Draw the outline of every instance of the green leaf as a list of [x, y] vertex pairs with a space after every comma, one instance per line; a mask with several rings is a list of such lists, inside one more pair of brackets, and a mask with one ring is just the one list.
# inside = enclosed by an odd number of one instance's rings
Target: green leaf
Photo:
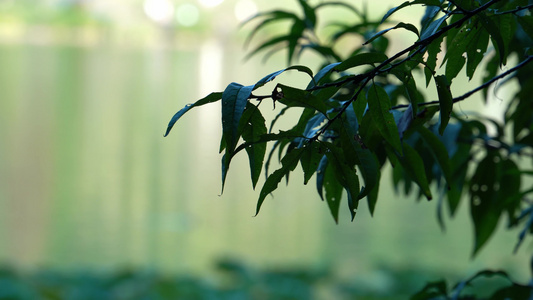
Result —
[[356, 173], [355, 167], [348, 165], [342, 149], [330, 143], [324, 143], [328, 150], [326, 153], [328, 160], [333, 168], [338, 181], [344, 188], [352, 201], [350, 205], [350, 212], [352, 216], [352, 221], [356, 213], [356, 210], [358, 202], [358, 198], [360, 191], [359, 183], [359, 179]]
[[515, 16], [517, 20], [524, 32], [528, 35], [530, 39], [533, 39], [533, 16], [531, 15], [527, 15], [525, 16]]
[[354, 67], [362, 65], [371, 65], [382, 62], [388, 59], [388, 58], [385, 54], [377, 52], [371, 52], [369, 53], [361, 53], [350, 57], [344, 61], [334, 67], [335, 71], [341, 72]]
[[366, 41], [362, 45], [366, 45], [370, 43], [379, 37], [383, 35], [391, 30], [401, 28], [408, 30], [414, 33], [419, 37], [419, 33], [417, 27], [409, 23], [405, 23], [401, 22], [395, 26], [378, 32], [372, 36]]
[[449, 121], [453, 107], [453, 98], [450, 90], [450, 86], [446, 76], [444, 75], [435, 76], [435, 80], [439, 99], [440, 113], [440, 118], [439, 133], [442, 135]]
[[423, 161], [419, 154], [412, 147], [405, 143], [403, 145], [403, 157], [396, 154], [401, 165], [408, 175], [412, 179], [416, 182], [427, 199], [430, 200], [432, 199], [432, 195], [430, 190], [428, 181], [426, 175]]
[[402, 154], [402, 145], [396, 124], [393, 116], [390, 112], [391, 107], [389, 97], [383, 88], [375, 84], [373, 84], [368, 91], [367, 95], [369, 112], [383, 138], [397, 151]]
[[325, 115], [327, 110], [326, 104], [318, 98], [311, 93], [311, 92], [295, 88], [281, 84], [278, 84], [276, 89], [280, 88], [283, 95], [283, 97], [277, 101], [289, 107], [299, 107], [310, 108], [320, 112]]
[[226, 88], [222, 95], [222, 126], [223, 132], [221, 145], [222, 143], [225, 147], [226, 151], [222, 161], [222, 192], [224, 188], [226, 177], [233, 154], [238, 141], [242, 133], [239, 130], [240, 121], [249, 98], [253, 89], [253, 86], [243, 86], [237, 83], [231, 83]]
[[166, 137], [169, 133], [173, 127], [176, 122], [187, 112], [191, 109], [195, 107], [201, 106], [206, 104], [215, 102], [221, 99], [223, 93], [221, 92], [214, 92], [212, 93], [211, 93], [207, 96], [197, 101], [193, 104], [188, 104], [174, 115], [168, 124], [166, 132], [164, 136]]
[[403, 112], [396, 122], [397, 122], [398, 132], [401, 140], [403, 140], [404, 134], [410, 126], [414, 118], [412, 109], [413, 105], [409, 104], [408, 108]]
[[314, 78], [314, 80], [309, 83], [306, 89], [308, 90], [313, 88], [319, 84], [323, 78], [330, 74], [336, 66], [340, 64], [340, 62], [335, 62], [337, 63], [333, 63], [326, 66], [319, 71]]
[[[260, 110], [255, 106], [249, 103], [243, 115], [243, 119], [249, 120], [245, 124], [243, 129], [242, 136], [245, 142], [249, 142], [249, 144], [245, 149], [248, 155], [252, 181], [252, 185], [254, 189], [260, 176], [266, 151], [266, 142], [258, 143], [251, 143], [250, 142], [254, 142], [261, 138], [261, 137], [268, 132], [265, 124], [265, 120], [261, 114]], [[250, 117], [246, 116], [249, 111]]]
[[291, 39], [288, 40], [288, 65], [292, 62], [294, 54], [298, 45], [299, 40], [303, 35], [304, 30], [306, 29], [306, 25], [303, 21], [298, 19], [294, 21], [293, 25], [292, 25], [290, 33]]
[[314, 143], [307, 144], [303, 147], [304, 151], [301, 156], [300, 161], [301, 166], [304, 173], [304, 184], [307, 184], [313, 174], [318, 170], [319, 164], [321, 160], [324, 155], [324, 150], [320, 143], [316, 142], [312, 142]]
[[499, 156], [494, 153], [489, 153], [482, 161], [477, 164], [477, 168], [471, 179], [470, 186], [470, 204], [471, 216], [474, 224], [475, 236], [475, 240], [473, 254], [474, 257], [482, 247], [489, 239], [497, 227], [498, 222], [502, 211], [495, 188], [499, 183], [499, 179], [501, 172], [496, 162]]
[[331, 60], [338, 61], [342, 60], [340, 56], [337, 54], [333, 48], [327, 46], [323, 46], [315, 43], [310, 43], [301, 46], [301, 52], [305, 51], [303, 50], [310, 49], [323, 56], [327, 61]]
[[424, 70], [426, 79], [426, 89], [429, 85], [429, 84], [435, 73], [437, 64], [437, 56], [441, 51], [441, 45], [444, 38], [444, 36], [442, 36], [430, 44], [427, 49], [427, 58]]
[[[509, 34], [504, 28], [498, 26], [502, 24], [496, 24], [492, 17], [487, 16], [483, 11], [478, 16], [484, 29], [487, 31], [493, 44], [495, 47], [500, 59], [500, 65], [505, 65], [507, 56], [506, 51], [506, 47], [504, 39], [501, 33]], [[505, 39], [508, 39], [507, 35]]]
[[289, 174], [297, 165], [304, 150], [303, 148], [299, 148], [292, 151], [285, 155], [281, 162], [282, 163], [282, 167], [271, 174], [266, 180], [261, 190], [256, 209], [256, 217], [259, 212], [262, 205], [267, 195], [271, 193], [277, 189], [278, 185], [282, 178]]
[[316, 25], [317, 18], [316, 16], [315, 9], [310, 6], [307, 2], [307, 0], [299, 0], [299, 3], [303, 10], [305, 18], [304, 17], [304, 22], [306, 27], [311, 30], [314, 30]]
[[466, 73], [470, 80], [472, 80], [474, 74], [479, 64], [483, 59], [486, 53], [489, 42], [489, 35], [483, 30], [479, 29], [472, 33], [471, 43], [467, 49], [467, 56]]
[[269, 47], [271, 47], [277, 44], [285, 42], [290, 43], [290, 42], [300, 38], [300, 36], [294, 36], [290, 34], [288, 35], [283, 35], [275, 37], [263, 43], [250, 52], [245, 58], [245, 60], [249, 59], [251, 57], [261, 51]]
[[338, 224], [338, 219], [340, 204], [342, 197], [343, 186], [339, 183], [335, 169], [329, 164], [327, 158], [325, 161], [325, 167], [323, 179], [323, 186], [325, 193], [325, 199], [331, 214], [335, 222]]
[[299, 65], [294, 65], [296, 66], [291, 66], [287, 68], [274, 72], [264, 77], [255, 84], [253, 89], [255, 90], [256, 89], [273, 80], [279, 75], [287, 71], [291, 70], [295, 70], [306, 73], [313, 79], [313, 73], [311, 69], [305, 66]]
[[[376, 200], [381, 174], [379, 163], [376, 157], [372, 152], [367, 149], [361, 149], [356, 149], [357, 156], [360, 162], [358, 166], [362, 174], [365, 185], [362, 187], [361, 192], [358, 197], [360, 199], [366, 196], [368, 197], [370, 212], [372, 215]], [[373, 190], [376, 192], [375, 196], [371, 194]]]
[[275, 10], [276, 11], [271, 11], [258, 14], [255, 15], [242, 23], [241, 26], [243, 26], [252, 20], [262, 17], [266, 17], [267, 18], [254, 27], [254, 28], [249, 34], [244, 44], [246, 47], [258, 31], [262, 28], [271, 23], [285, 20], [289, 19], [295, 20], [299, 18], [293, 13], [290, 13], [285, 11]]
[[245, 108], [254, 86], [246, 86], [233, 82], [227, 86], [222, 95], [222, 124], [223, 134], [225, 141], [227, 153], [231, 153], [235, 148], [241, 133], [238, 130], [240, 121]]
[[327, 155], [323, 155], [320, 161], [316, 172], [317, 174], [316, 179], [316, 183], [317, 191], [322, 201], [324, 201], [323, 192], [324, 183], [326, 174], [326, 169], [328, 165]]
[[421, 41], [426, 39], [434, 35], [440, 28], [446, 24], [447, 16], [444, 16], [430, 23], [425, 27], [423, 28], [420, 35], [420, 39]]
[[403, 8], [413, 5], [421, 4], [429, 6], [440, 6], [441, 4], [439, 0], [416, 0], [412, 1], [406, 1], [401, 4], [400, 5], [389, 10], [383, 17], [381, 21], [382, 24], [390, 15], [391, 15], [396, 12]]
[[421, 127], [417, 129], [422, 138], [429, 147], [429, 148], [435, 157], [437, 162], [441, 168], [443, 174], [447, 183], [451, 186], [453, 182], [451, 170], [451, 165], [448, 153], [444, 145], [435, 134], [425, 127]]

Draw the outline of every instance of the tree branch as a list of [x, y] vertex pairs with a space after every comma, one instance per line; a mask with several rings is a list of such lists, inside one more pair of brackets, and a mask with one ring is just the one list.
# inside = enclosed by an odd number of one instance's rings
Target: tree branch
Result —
[[[487, 87], [496, 81], [507, 76], [528, 64], [533, 60], [533, 56], [528, 56], [526, 59], [514, 67], [496, 76], [474, 89], [458, 97], [453, 98], [453, 104], [464, 100], [468, 98], [477, 92]], [[424, 106], [437, 105], [439, 104], [439, 99], [434, 101], [419, 103], [418, 106], [420, 107]], [[398, 105], [391, 108], [391, 110], [405, 108], [409, 106], [408, 104], [404, 105]]]

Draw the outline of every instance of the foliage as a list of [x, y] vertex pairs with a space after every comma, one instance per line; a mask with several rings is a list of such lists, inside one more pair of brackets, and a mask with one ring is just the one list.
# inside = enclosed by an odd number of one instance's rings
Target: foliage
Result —
[[104, 272], [39, 270], [30, 272], [18, 272], [6, 267], [0, 269], [0, 299], [24, 300], [43, 299], [97, 299], [101, 300], [132, 299], [292, 299], [365, 299], [396, 300], [405, 299], [414, 291], [421, 287], [422, 270], [393, 270], [382, 267], [376, 274], [385, 279], [370, 285], [362, 279], [349, 280], [337, 278], [329, 270], [291, 267], [287, 268], [254, 268], [241, 262], [230, 259], [224, 259], [217, 262], [214, 270], [208, 278], [191, 275], [166, 275], [144, 270], [126, 270], [110, 273]]
[[[316, 73], [306, 66], [294, 65], [268, 75], [252, 85], [231, 84], [222, 92], [214, 93], [179, 111], [170, 121], [166, 135], [182, 115], [193, 107], [222, 100], [222, 182], [223, 186], [233, 157], [244, 149], [248, 155], [253, 188], [257, 184], [264, 169], [266, 178], [259, 194], [256, 214], [270, 193], [300, 165], [306, 185], [314, 175], [318, 194], [326, 202], [332, 216], [338, 223], [342, 194], [346, 194], [348, 210], [353, 221], [360, 201], [365, 199], [372, 215], [378, 198], [382, 168], [390, 163], [395, 186], [403, 188], [405, 193], [416, 192], [421, 197], [438, 202], [438, 221], [444, 226], [443, 210], [446, 205], [453, 218], [463, 198], [468, 202], [475, 235], [473, 249], [473, 256], [489, 241], [501, 219], [507, 218], [508, 227], [520, 230], [516, 250], [527, 234], [533, 232], [533, 189], [525, 184], [533, 173], [530, 162], [533, 155], [533, 109], [530, 97], [533, 91], [532, 63], [533, 29], [532, 2], [525, 0], [473, 0], [469, 1], [421, 0], [406, 1], [386, 12], [381, 20], [370, 20], [367, 13], [345, 3], [330, 1], [313, 5], [305, 0], [299, 0], [302, 14], [279, 10], [260, 13], [247, 22], [257, 22], [250, 34], [251, 40], [270, 23], [290, 21], [289, 32], [268, 39], [251, 51], [250, 56], [268, 50], [266, 56], [286, 48], [289, 66], [304, 53], [312, 51], [322, 59], [323, 65]], [[502, 115], [490, 116], [455, 111], [453, 105], [481, 92], [485, 105], [490, 102], [495, 89], [511, 82], [518, 85], [518, 90], [501, 101]], [[318, 12], [335, 5], [355, 14], [350, 23], [333, 22], [334, 32], [325, 38], [319, 36]], [[308, 74], [310, 82], [304, 88], [278, 82], [267, 95], [257, 95], [256, 91], [283, 73], [294, 70]], [[406, 48], [390, 55], [388, 33], [404, 29], [417, 40]], [[395, 13], [413, 6], [423, 6], [425, 11], [419, 24], [392, 21]], [[259, 106], [267, 99], [282, 109], [268, 127]], [[292, 128], [278, 128], [279, 121], [288, 109], [299, 110], [300, 116]], [[472, 88], [462, 95], [456, 91], [461, 72], [465, 73]], [[437, 100], [428, 100], [424, 90], [430, 88], [436, 89]], [[271, 173], [269, 168], [276, 152], [281, 165]], [[352, 49], [340, 48], [341, 40], [351, 39]], [[478, 86], [473, 79], [475, 74], [483, 78]], [[267, 156], [267, 144], [272, 146]]]

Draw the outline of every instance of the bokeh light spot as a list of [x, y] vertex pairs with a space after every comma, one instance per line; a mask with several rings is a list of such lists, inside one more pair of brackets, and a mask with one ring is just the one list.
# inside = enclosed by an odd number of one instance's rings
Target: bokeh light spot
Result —
[[200, 4], [205, 7], [212, 8], [210, 7], [215, 7], [221, 4], [224, 0], [199, 0]]
[[170, 23], [173, 19], [174, 15], [174, 6], [172, 2], [168, 0], [145, 0], [143, 8], [145, 13], [149, 18], [155, 22], [162, 24], [166, 24]]
[[195, 25], [198, 23], [199, 17], [199, 11], [197, 7], [195, 5], [191, 4], [184, 4], [177, 7], [176, 12], [176, 19], [179, 24], [186, 27], [190, 27]]
[[258, 10], [256, 5], [254, 1], [250, 0], [241, 0], [236, 3], [235, 9], [234, 7], [234, 12], [236, 19], [240, 22], [244, 21], [257, 13]]

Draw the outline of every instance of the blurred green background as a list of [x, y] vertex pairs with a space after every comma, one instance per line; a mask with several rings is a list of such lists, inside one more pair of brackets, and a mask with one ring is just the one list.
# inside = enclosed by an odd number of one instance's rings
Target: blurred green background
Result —
[[[246, 51], [242, 46], [249, 27], [238, 29], [239, 23], [259, 10], [292, 6], [296, 3], [279, 0], [264, 2], [249, 0], [111, 0], [0, 0], [0, 264], [29, 272], [51, 269], [63, 272], [141, 270], [176, 276], [186, 275], [210, 279], [219, 259], [230, 259], [254, 269], [287, 269], [328, 270], [334, 279], [360, 289], [385, 293], [394, 289], [396, 282], [408, 276], [416, 279], [415, 288], [421, 288], [427, 280], [464, 278], [483, 268], [507, 269], [517, 280], [528, 281], [527, 254], [533, 246], [525, 244], [517, 255], [512, 254], [517, 232], [504, 232], [505, 223], [480, 255], [471, 260], [472, 230], [465, 204], [456, 219], [447, 222], [447, 232], [441, 232], [435, 217], [437, 201], [427, 202], [395, 195], [388, 178], [383, 179], [381, 196], [373, 219], [363, 204], [353, 224], [345, 214], [338, 225], [333, 223], [325, 203], [319, 200], [313, 184], [302, 186], [298, 177], [267, 199], [260, 214], [253, 218], [258, 192], [251, 189], [246, 157], [235, 159], [224, 193], [220, 196], [220, 156], [217, 151], [221, 133], [219, 104], [197, 109], [183, 119], [168, 137], [162, 138], [169, 119], [181, 107], [214, 91], [221, 91], [231, 80], [250, 85], [265, 74], [284, 68], [285, 58], [281, 53], [264, 64], [259, 56], [244, 62]], [[391, 5], [381, 2], [368, 5], [378, 17]], [[297, 74], [287, 74], [286, 80], [296, 82], [303, 79]], [[404, 39], [391, 37], [395, 47], [400, 48]], [[312, 56], [302, 62], [316, 66]], [[340, 18], [344, 16], [333, 11], [329, 17]]]

